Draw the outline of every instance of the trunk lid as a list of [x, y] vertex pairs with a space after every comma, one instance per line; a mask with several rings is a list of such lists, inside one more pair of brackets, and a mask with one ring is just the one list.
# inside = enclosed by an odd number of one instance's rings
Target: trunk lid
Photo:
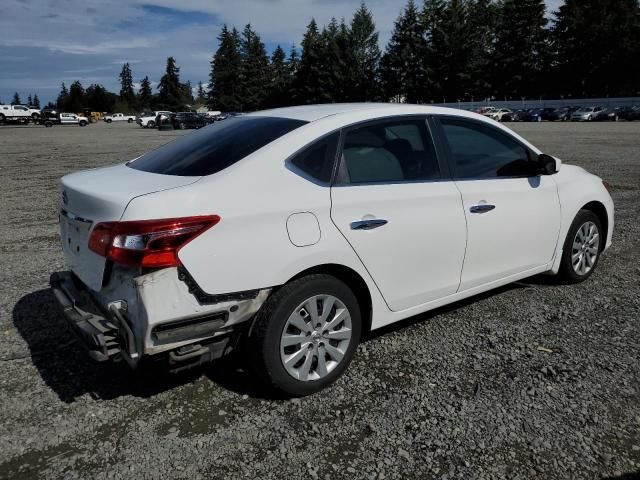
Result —
[[165, 190], [182, 187], [197, 182], [202, 177], [186, 177], [155, 174], [133, 169], [122, 164], [116, 166], [78, 172], [61, 178], [59, 203], [60, 213], [60, 236], [66, 263], [71, 270], [92, 290], [97, 291], [101, 289], [106, 259], [88, 249], [89, 234], [96, 223], [120, 220], [129, 202], [137, 197]]

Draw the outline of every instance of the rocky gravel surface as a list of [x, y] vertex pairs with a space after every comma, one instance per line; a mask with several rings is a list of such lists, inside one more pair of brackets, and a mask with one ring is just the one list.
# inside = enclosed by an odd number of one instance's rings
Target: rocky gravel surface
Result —
[[512, 127], [546, 151], [597, 173], [613, 185], [617, 219], [613, 245], [588, 283], [558, 286], [548, 277], [538, 277], [402, 322], [363, 341], [348, 372], [332, 388], [302, 400], [270, 399], [243, 370], [241, 361], [224, 360], [200, 370], [174, 376], [136, 376], [119, 365], [93, 364], [65, 330], [62, 317], [48, 286], [49, 273], [64, 268], [57, 237], [56, 180], [66, 172], [124, 161], [181, 133], [143, 130], [134, 125], [99, 124], [86, 127], [0, 127], [0, 391], [0, 479], [214, 478], [411, 479], [564, 479], [639, 478], [640, 470], [640, 122], [601, 124], [517, 124]]

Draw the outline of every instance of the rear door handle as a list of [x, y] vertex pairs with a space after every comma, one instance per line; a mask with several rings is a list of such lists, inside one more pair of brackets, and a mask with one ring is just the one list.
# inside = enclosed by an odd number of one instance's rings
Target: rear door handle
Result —
[[350, 226], [352, 230], [370, 230], [378, 228], [387, 224], [389, 222], [384, 219], [368, 219], [370, 220], [355, 221], [351, 222]]
[[485, 213], [490, 211], [496, 208], [495, 205], [482, 204], [480, 205], [475, 205], [470, 208], [470, 212], [473, 213]]

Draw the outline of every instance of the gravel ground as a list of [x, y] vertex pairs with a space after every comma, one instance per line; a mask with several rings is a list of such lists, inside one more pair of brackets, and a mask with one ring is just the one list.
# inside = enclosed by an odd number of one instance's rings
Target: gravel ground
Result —
[[540, 276], [410, 320], [376, 333], [362, 343], [348, 372], [332, 388], [310, 397], [293, 401], [271, 400], [255, 387], [255, 382], [235, 364], [225, 360], [195, 372], [168, 377], [140, 378], [118, 365], [93, 364], [64, 329], [62, 316], [48, 287], [49, 273], [64, 268], [57, 237], [56, 182], [63, 173], [127, 160], [180, 134], [143, 130], [134, 125], [100, 124], [85, 127], [0, 127], [0, 204], [2, 223], [0, 233], [0, 478], [252, 478], [587, 479], [640, 477], [640, 253], [640, 123], [580, 124], [513, 124], [516, 130], [546, 151], [601, 175], [614, 186], [617, 221], [613, 244], [590, 281], [576, 286], [556, 285]]

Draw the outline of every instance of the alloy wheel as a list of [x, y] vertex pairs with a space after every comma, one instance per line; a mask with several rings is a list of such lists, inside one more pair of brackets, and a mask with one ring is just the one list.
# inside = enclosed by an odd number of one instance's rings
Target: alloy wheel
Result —
[[346, 353], [352, 338], [352, 323], [349, 311], [342, 301], [332, 295], [316, 295], [302, 302], [290, 315], [282, 331], [280, 343], [280, 353], [282, 364], [289, 375], [300, 381], [310, 381], [322, 379], [338, 366], [343, 359]]
[[594, 268], [599, 252], [599, 248], [600, 240], [598, 228], [594, 222], [588, 221], [578, 229], [573, 242], [571, 258], [571, 264], [576, 274], [583, 276], [587, 274]]

